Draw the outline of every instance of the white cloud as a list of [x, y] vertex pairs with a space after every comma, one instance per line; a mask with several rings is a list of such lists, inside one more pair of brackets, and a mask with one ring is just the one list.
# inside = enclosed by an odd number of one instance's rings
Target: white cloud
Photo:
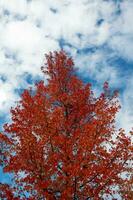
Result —
[[127, 132], [129, 132], [133, 126], [133, 99], [132, 90], [133, 92], [133, 79], [129, 78], [131, 79], [124, 80], [126, 81], [126, 89], [123, 95], [121, 100], [122, 104], [121, 112], [118, 115], [118, 117], [119, 121], [118, 119], [119, 125], [120, 127], [124, 127]]
[[110, 46], [113, 47], [111, 48], [115, 50], [118, 55], [123, 57], [124, 59], [128, 59], [129, 61], [133, 61], [133, 34], [132, 36], [130, 35], [117, 35], [113, 37], [112, 38], [110, 42]]
[[133, 15], [133, 11], [132, 13], [133, 7], [133, 1], [128, 0], [122, 2], [120, 7], [121, 11], [121, 13], [117, 19], [113, 22], [111, 29], [112, 33], [112, 37], [109, 42], [110, 46], [119, 54], [126, 59], [133, 61], [133, 25], [132, 21]]
[[27, 21], [15, 21], [8, 23], [5, 27], [3, 33], [2, 41], [2, 45], [11, 50], [17, 52], [20, 50], [23, 50], [23, 52], [28, 53], [35, 51], [35, 46], [36, 46], [38, 50], [38, 44], [41, 42], [42, 38], [41, 32], [38, 29], [38, 28]]
[[121, 31], [121, 32], [127, 34], [125, 33], [129, 34], [131, 33], [132, 35], [133, 31], [133, 28], [132, 23], [133, 25], [132, 21], [133, 13], [133, 1], [131, 0], [127, 0], [129, 1], [123, 1], [123, 3], [121, 5], [121, 14], [120, 19], [121, 17], [119, 24], [120, 24], [119, 27], [116, 28], [122, 27], [121, 28], [121, 29], [118, 30]]
[[0, 82], [0, 112], [1, 110], [0, 114], [3, 114], [4, 112], [7, 113], [9, 111], [10, 107], [10, 106], [14, 104], [14, 101], [18, 99], [17, 96], [17, 94], [16, 96], [12, 90], [12, 88], [10, 84], [11, 83], [4, 83], [4, 84]]
[[20, 14], [25, 15], [27, 10], [27, 1], [25, 0], [19, 0], [21, 1], [15, 0], [10, 1], [8, 0], [1, 0], [0, 2], [0, 6], [2, 10], [7, 10], [13, 14], [19, 13]]

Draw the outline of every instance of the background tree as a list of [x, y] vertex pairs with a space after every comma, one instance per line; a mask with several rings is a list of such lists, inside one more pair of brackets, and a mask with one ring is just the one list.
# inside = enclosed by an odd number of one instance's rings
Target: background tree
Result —
[[12, 119], [12, 123], [3, 125], [6, 133], [11, 143], [10, 153], [8, 151], [8, 161], [5, 167], [5, 172], [12, 172], [15, 174], [16, 188], [13, 190], [20, 195], [23, 191], [27, 191], [29, 195], [29, 199], [80, 199], [102, 199], [103, 195], [112, 195], [117, 192], [116, 187], [119, 189], [123, 182], [121, 174], [127, 170], [129, 161], [132, 157], [130, 135], [127, 137], [123, 129], [116, 131], [115, 124], [115, 116], [119, 109], [119, 105], [116, 92], [111, 93], [107, 82], [105, 82], [103, 92], [97, 99], [92, 92], [90, 84], [86, 84], [76, 76], [74, 65], [72, 58], [68, 57], [64, 51], [51, 53], [45, 57], [47, 61], [44, 67], [42, 67], [42, 71], [48, 78], [48, 82], [45, 86], [43, 80], [36, 84], [36, 89], [25, 90], [22, 95], [20, 101], [16, 107], [11, 109]]

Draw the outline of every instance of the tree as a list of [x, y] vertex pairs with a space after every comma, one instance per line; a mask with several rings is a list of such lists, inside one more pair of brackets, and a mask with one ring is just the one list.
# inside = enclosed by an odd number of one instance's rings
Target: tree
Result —
[[[7, 160], [7, 152], [9, 152], [10, 144], [11, 146], [10, 140], [4, 135], [0, 133], [0, 167], [2, 167], [6, 166]], [[12, 199], [16, 200], [18, 199], [15, 199], [13, 194], [12, 191], [12, 190], [8, 184], [5, 184], [0, 182], [0, 199], [4, 200], [5, 199], [10, 199], [8, 200]]]
[[129, 179], [126, 180], [121, 186], [121, 192], [125, 197], [126, 199], [131, 200], [133, 199], [133, 174], [131, 174]]
[[123, 129], [116, 131], [115, 124], [115, 116], [120, 107], [117, 98], [117, 92], [111, 92], [107, 82], [105, 82], [102, 94], [96, 98], [91, 89], [91, 85], [85, 83], [77, 77], [72, 58], [68, 57], [64, 51], [47, 54], [46, 57], [47, 62], [42, 68], [42, 72], [48, 77], [46, 85], [42, 80], [36, 84], [36, 88], [25, 90], [22, 95], [20, 101], [15, 108], [11, 108], [12, 122], [4, 125], [4, 134], [6, 133], [11, 144], [10, 149], [10, 153], [8, 150], [8, 160], [4, 168], [5, 172], [12, 172], [15, 174], [14, 178], [16, 182], [16, 188], [11, 189], [17, 194], [26, 199], [23, 195], [24, 191], [28, 192], [29, 199], [62, 199], [60, 200], [69, 199], [94, 199], [92, 200], [102, 199], [103, 195], [112, 195], [117, 192], [116, 186], [120, 187], [123, 184], [122, 173], [126, 171], [129, 163], [132, 158], [130, 134], [127, 137]]

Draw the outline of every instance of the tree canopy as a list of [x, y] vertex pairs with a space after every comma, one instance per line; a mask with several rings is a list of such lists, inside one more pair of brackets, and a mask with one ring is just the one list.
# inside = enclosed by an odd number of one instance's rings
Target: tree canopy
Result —
[[[113, 195], [121, 191], [121, 185], [124, 183], [122, 173], [131, 173], [131, 168], [129, 165], [132, 159], [132, 152], [131, 137], [132, 131], [127, 136], [122, 128], [117, 130], [115, 124], [115, 118], [120, 107], [117, 96], [117, 92], [111, 92], [107, 82], [104, 83], [103, 90], [99, 97], [95, 97], [90, 84], [86, 84], [77, 76], [74, 64], [73, 59], [67, 55], [63, 50], [59, 52], [49, 53], [46, 57], [46, 63], [41, 69], [47, 78], [47, 84], [41, 81], [35, 85], [35, 88], [25, 90], [21, 96], [21, 98], [16, 107], [11, 109], [12, 122], [4, 125], [4, 130], [1, 137], [1, 141], [4, 141], [9, 146], [4, 152], [6, 159], [4, 166], [4, 172], [14, 172], [14, 187], [10, 186], [10, 190], [6, 195], [5, 199], [11, 199], [8, 194], [13, 195], [12, 199], [43, 199], [50, 200], [58, 199], [88, 200], [86, 199], [97, 200], [102, 199], [106, 195]], [[122, 191], [121, 194], [126, 200], [126, 194]]]

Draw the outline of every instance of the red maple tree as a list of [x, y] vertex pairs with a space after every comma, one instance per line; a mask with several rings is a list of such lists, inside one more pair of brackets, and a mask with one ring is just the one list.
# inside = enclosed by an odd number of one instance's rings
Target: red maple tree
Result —
[[132, 200], [133, 198], [133, 173], [129, 176], [131, 177], [126, 180], [125, 181], [121, 186], [121, 188], [120, 192], [123, 194], [125, 194], [123, 195], [127, 198], [125, 199]]
[[[11, 144], [9, 139], [3, 134], [0, 133], [0, 167], [5, 167], [7, 162], [7, 157], [9, 150]], [[16, 200], [18, 199], [15, 199], [13, 192], [9, 185], [7, 184], [2, 183], [0, 179], [0, 199], [3, 200], [7, 199], [9, 200], [13, 199]]]
[[91, 85], [85, 83], [77, 77], [72, 58], [68, 57], [64, 51], [47, 54], [46, 57], [47, 63], [42, 68], [42, 72], [48, 77], [46, 85], [42, 80], [36, 84], [36, 88], [25, 90], [22, 95], [20, 101], [16, 107], [11, 109], [12, 119], [11, 124], [5, 124], [4, 129], [10, 141], [10, 151], [8, 151], [8, 159], [4, 168], [5, 172], [13, 172], [16, 185], [12, 190], [16, 196], [19, 195], [23, 199], [27, 198], [21, 194], [26, 191], [29, 196], [27, 199], [42, 199], [51, 200], [57, 199], [66, 200], [70, 199], [79, 200], [85, 200], [89, 199], [98, 200], [103, 198], [103, 195], [114, 195], [123, 183], [122, 173], [130, 170], [128, 164], [132, 158], [132, 148], [130, 138], [130, 133], [127, 137], [123, 129], [116, 131], [115, 124], [115, 116], [119, 109], [119, 103], [117, 99], [117, 92], [111, 93], [107, 82], [105, 82], [103, 92], [99, 97], [95, 97], [91, 89]]

